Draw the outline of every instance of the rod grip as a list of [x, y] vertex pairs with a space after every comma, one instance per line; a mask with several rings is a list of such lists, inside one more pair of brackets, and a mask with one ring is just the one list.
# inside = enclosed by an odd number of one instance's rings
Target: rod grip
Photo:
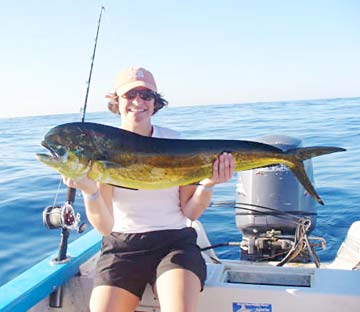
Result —
[[75, 201], [76, 189], [74, 188], [70, 188], [69, 186], [67, 193], [67, 197], [66, 202], [70, 204], [71, 204]]

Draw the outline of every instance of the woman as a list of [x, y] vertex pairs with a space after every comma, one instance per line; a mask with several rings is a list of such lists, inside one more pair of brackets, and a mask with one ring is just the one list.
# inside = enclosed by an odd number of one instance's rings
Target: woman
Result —
[[[154, 292], [159, 299], [162, 312], [171, 311], [196, 311], [197, 302], [206, 277], [206, 267], [199, 248], [196, 244], [196, 231], [186, 226], [186, 219], [196, 220], [209, 205], [214, 185], [228, 181], [233, 176], [234, 164], [231, 154], [224, 153], [213, 163], [213, 174], [211, 178], [203, 180], [199, 186], [194, 185], [169, 188], [164, 190], [131, 190], [97, 183], [87, 178], [77, 181], [63, 177], [64, 183], [70, 187], [82, 190], [88, 219], [95, 229], [103, 235], [102, 252], [97, 265], [97, 270], [90, 302], [90, 311], [112, 311], [133, 312], [137, 306], [147, 283], [153, 285]], [[115, 92], [110, 97], [109, 109], [113, 112], [121, 115], [121, 128], [145, 136], [175, 138], [179, 136], [175, 131], [151, 124], [151, 116], [168, 103], [157, 92], [157, 86], [152, 74], [145, 69], [132, 67], [120, 73], [115, 85]]]

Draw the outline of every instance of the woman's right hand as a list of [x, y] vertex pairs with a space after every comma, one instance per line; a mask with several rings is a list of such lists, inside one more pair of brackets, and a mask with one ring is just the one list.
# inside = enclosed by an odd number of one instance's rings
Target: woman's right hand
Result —
[[113, 228], [114, 220], [112, 213], [112, 186], [100, 184], [99, 185], [100, 190], [98, 192], [98, 184], [93, 180], [87, 177], [82, 177], [84, 178], [74, 180], [63, 176], [63, 180], [64, 184], [71, 188], [75, 188], [81, 190], [83, 194], [84, 202], [86, 211], [86, 215], [88, 220], [97, 231], [102, 235], [107, 236], [111, 233]]
[[98, 188], [96, 182], [92, 180], [86, 176], [78, 180], [76, 180], [63, 176], [63, 183], [69, 187], [72, 188], [78, 189], [85, 193], [89, 194], [93, 194], [97, 192]]

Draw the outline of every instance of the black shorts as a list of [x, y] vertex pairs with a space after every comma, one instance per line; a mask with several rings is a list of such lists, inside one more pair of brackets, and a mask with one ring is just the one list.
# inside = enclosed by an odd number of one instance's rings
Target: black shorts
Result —
[[97, 264], [97, 268], [94, 283], [94, 287], [101, 285], [107, 285], [119, 287], [127, 290], [141, 298], [145, 289], [147, 283], [154, 285], [156, 278], [164, 272], [174, 268], [184, 268], [196, 274], [200, 280], [202, 290], [206, 277], [206, 265], [199, 247], [196, 243], [197, 235], [195, 229], [189, 227], [184, 229], [154, 231], [145, 233], [127, 234], [114, 232], [109, 236], [103, 237], [101, 254]]

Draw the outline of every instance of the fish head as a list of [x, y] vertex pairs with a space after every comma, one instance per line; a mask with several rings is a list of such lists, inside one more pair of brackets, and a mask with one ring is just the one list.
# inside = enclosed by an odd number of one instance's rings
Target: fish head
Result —
[[65, 176], [74, 179], [79, 179], [87, 175], [91, 165], [91, 161], [86, 152], [87, 150], [87, 140], [86, 136], [83, 132], [70, 124], [54, 127], [45, 135], [44, 139], [41, 143], [42, 146], [47, 149], [48, 153], [40, 153], [36, 154], [36, 158], [43, 163]]

